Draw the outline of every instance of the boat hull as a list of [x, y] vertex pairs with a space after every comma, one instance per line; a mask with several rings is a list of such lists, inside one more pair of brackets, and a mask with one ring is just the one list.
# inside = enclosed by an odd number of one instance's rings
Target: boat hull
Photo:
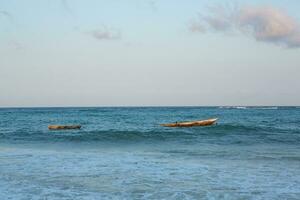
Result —
[[50, 130], [58, 130], [73, 129], [80, 129], [81, 127], [81, 125], [49, 125], [48, 128]]
[[213, 119], [204, 120], [198, 121], [182, 122], [171, 123], [169, 124], [161, 124], [161, 126], [168, 127], [185, 127], [202, 126], [206, 126], [213, 125], [217, 120], [217, 118], [215, 118]]

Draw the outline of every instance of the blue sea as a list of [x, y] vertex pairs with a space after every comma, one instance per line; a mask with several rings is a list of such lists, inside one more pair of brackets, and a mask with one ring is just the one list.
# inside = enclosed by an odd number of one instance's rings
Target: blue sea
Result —
[[[74, 200], [113, 199], [224, 199], [266, 200], [300, 199], [300, 107], [107, 107], [103, 108], [0, 108], [0, 200], [13, 199], [23, 200], [40, 199]], [[200, 120], [218, 117], [218, 123], [212, 126], [185, 128], [170, 128], [162, 127], [158, 124], [179, 121]], [[51, 124], [81, 124], [82, 128], [78, 130], [49, 131], [47, 127]]]

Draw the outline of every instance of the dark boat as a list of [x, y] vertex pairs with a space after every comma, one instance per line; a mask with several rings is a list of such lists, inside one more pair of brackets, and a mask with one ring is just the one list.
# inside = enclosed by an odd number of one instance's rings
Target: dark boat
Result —
[[48, 128], [50, 130], [57, 130], [72, 129], [80, 129], [81, 127], [81, 125], [49, 125]]

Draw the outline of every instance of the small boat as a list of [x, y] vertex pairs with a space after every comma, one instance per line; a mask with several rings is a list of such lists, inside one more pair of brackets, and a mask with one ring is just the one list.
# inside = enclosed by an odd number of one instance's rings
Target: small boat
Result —
[[170, 127], [185, 127], [202, 126], [206, 126], [213, 125], [218, 119], [219, 118], [214, 118], [212, 119], [203, 120], [197, 121], [181, 122], [172, 123], [168, 124], [161, 124], [161, 126]]
[[72, 129], [80, 129], [81, 127], [81, 125], [49, 125], [48, 128], [50, 130], [57, 130]]

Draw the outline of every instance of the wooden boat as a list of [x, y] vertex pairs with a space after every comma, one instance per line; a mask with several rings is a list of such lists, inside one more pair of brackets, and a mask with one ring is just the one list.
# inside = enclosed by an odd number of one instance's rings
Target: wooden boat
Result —
[[50, 130], [57, 130], [72, 129], [80, 129], [81, 127], [81, 125], [49, 125], [48, 128]]
[[185, 127], [202, 126], [207, 126], [212, 125], [218, 120], [217, 118], [213, 118], [213, 119], [202, 120], [198, 121], [181, 122], [172, 123], [168, 124], [161, 124], [161, 126], [170, 127]]

